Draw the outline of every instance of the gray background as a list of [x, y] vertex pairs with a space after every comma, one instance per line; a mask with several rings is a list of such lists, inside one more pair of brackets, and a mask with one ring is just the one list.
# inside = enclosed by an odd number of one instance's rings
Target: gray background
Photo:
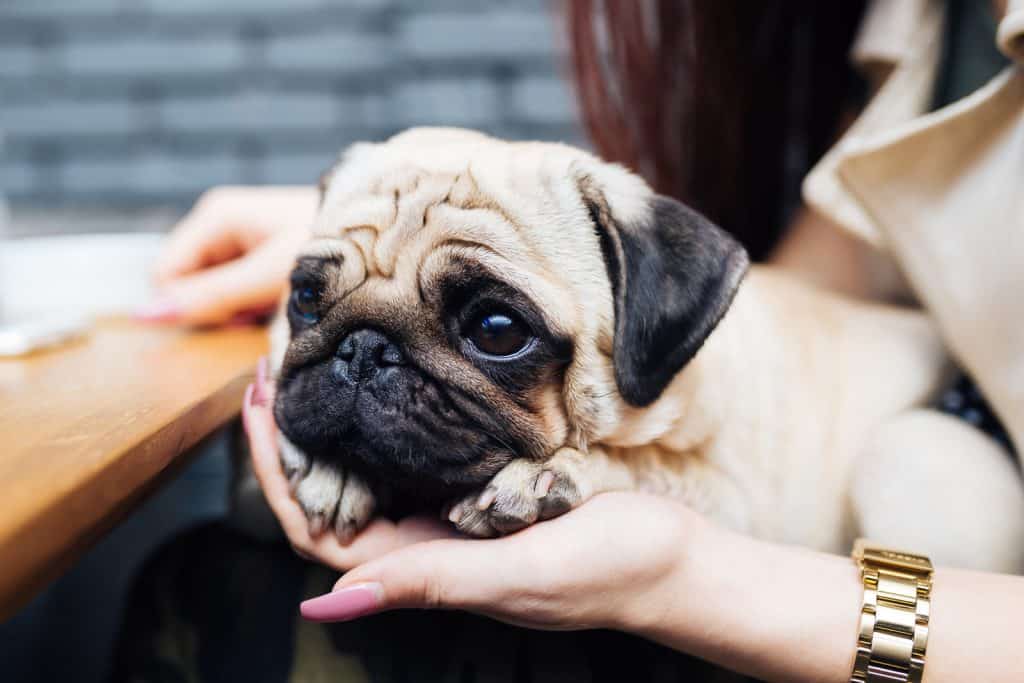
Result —
[[5, 140], [0, 152], [0, 190], [13, 206], [16, 230], [27, 233], [117, 229], [121, 216], [128, 219], [125, 229], [145, 229], [168, 222], [208, 186], [227, 183], [312, 183], [341, 147], [355, 140], [382, 138], [413, 124], [443, 124], [473, 127], [508, 137], [581, 141], [570, 84], [566, 83], [564, 33], [557, 3], [523, 0], [0, 0], [0, 126]]

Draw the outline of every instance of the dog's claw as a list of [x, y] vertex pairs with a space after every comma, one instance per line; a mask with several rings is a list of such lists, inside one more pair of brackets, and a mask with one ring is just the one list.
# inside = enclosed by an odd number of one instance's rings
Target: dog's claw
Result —
[[342, 519], [340, 514], [335, 526], [336, 537], [341, 545], [346, 546], [352, 541], [358, 532], [358, 528], [356, 520], [349, 518]]
[[554, 474], [548, 470], [544, 470], [538, 477], [536, 482], [535, 495], [538, 499], [543, 498], [547, 495], [554, 481]]
[[485, 510], [492, 505], [498, 494], [498, 489], [494, 486], [488, 486], [480, 495], [476, 503], [476, 508], [481, 511]]
[[450, 507], [446, 516], [451, 523], [458, 525], [463, 516], [462, 504], [457, 504]]
[[309, 518], [309, 532], [311, 537], [318, 537], [323, 533], [327, 525], [327, 521], [325, 515], [318, 513], [313, 513]]

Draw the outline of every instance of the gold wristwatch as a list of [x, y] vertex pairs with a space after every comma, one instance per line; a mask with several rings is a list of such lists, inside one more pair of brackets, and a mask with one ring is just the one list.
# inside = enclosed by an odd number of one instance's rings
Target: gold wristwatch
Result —
[[864, 592], [857, 651], [851, 683], [920, 683], [924, 667], [929, 625], [930, 598], [933, 566], [927, 557], [880, 547], [860, 538], [854, 545], [853, 556], [861, 570]]

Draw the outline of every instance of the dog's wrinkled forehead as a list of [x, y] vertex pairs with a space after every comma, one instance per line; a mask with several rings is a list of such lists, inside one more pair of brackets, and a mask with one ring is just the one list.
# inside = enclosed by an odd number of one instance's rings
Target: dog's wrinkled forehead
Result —
[[350, 147], [323, 180], [323, 199], [314, 227], [315, 240], [308, 245], [304, 255], [343, 257], [345, 280], [353, 287], [370, 276], [395, 277], [404, 260], [419, 271], [435, 250], [471, 252], [473, 259], [526, 283], [556, 287], [576, 286], [586, 297], [607, 289], [599, 243], [579, 190], [581, 176], [600, 186], [604, 192], [619, 196], [619, 212], [640, 211], [650, 191], [638, 179], [575, 148], [549, 143], [510, 143], [470, 131], [455, 129], [413, 129], [380, 144], [358, 144]]

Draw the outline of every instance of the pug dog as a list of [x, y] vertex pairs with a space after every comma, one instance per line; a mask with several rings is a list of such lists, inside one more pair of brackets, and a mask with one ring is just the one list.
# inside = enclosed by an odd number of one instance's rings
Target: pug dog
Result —
[[322, 197], [311, 240], [297, 259], [288, 297], [272, 330], [271, 368], [282, 465], [314, 534], [330, 532], [346, 543], [375, 515], [397, 510], [440, 510], [461, 532], [478, 538], [507, 534], [570, 510], [601, 491], [632, 489], [672, 496], [734, 529], [763, 538], [843, 553], [856, 535], [902, 544], [960, 565], [1020, 569], [1024, 495], [1014, 468], [995, 444], [960, 421], [921, 409], [948, 378], [949, 358], [932, 324], [921, 312], [848, 301], [766, 267], [751, 267], [743, 247], [698, 212], [653, 191], [636, 174], [562, 144], [505, 141], [458, 129], [412, 129], [379, 144], [354, 144], [322, 179]]

